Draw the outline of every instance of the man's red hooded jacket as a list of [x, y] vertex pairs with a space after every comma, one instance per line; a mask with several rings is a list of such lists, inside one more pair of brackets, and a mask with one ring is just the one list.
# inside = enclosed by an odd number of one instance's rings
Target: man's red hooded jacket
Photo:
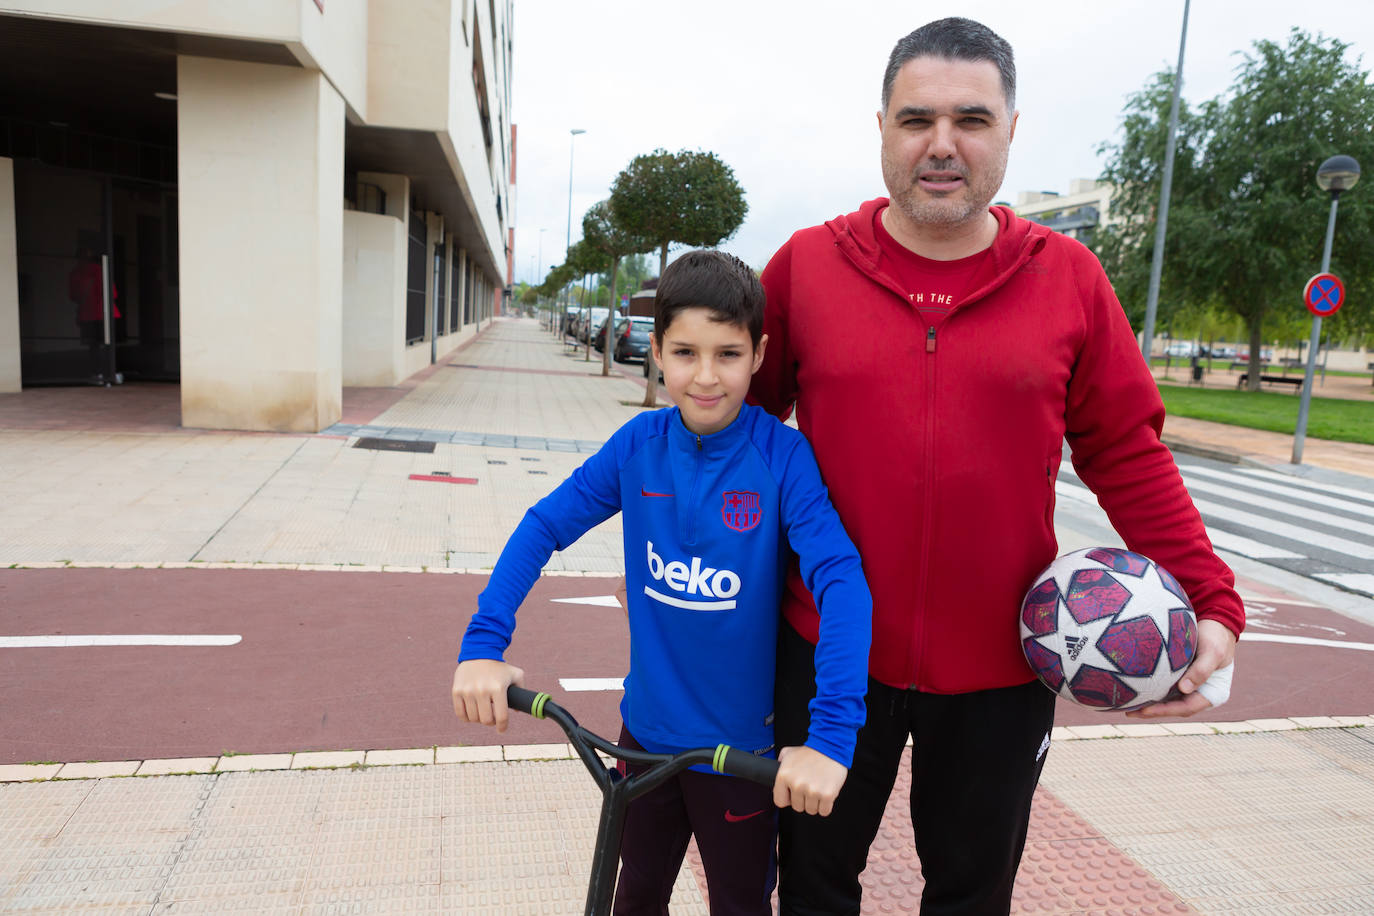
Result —
[[[766, 354], [750, 398], [784, 418], [795, 405], [799, 428], [810, 440], [832, 499], [862, 559], [874, 602], [870, 672], [880, 683], [938, 693], [957, 693], [1022, 684], [1034, 677], [1020, 650], [1017, 612], [1034, 578], [1058, 554], [1054, 529], [1055, 483], [1066, 439], [1077, 474], [1093, 491], [1128, 547], [1156, 561], [1181, 581], [1199, 614], [1240, 633], [1245, 615], [1230, 569], [1216, 557], [1168, 448], [1160, 442], [1164, 407], [1125, 315], [1099, 262], [1082, 244], [994, 206], [1000, 230], [991, 250], [993, 278], [929, 324], [895, 276], [882, 269], [872, 220], [888, 200], [877, 198], [851, 214], [795, 233], [764, 270]], [[814, 644], [819, 629], [815, 606], [793, 570], [784, 599], [785, 618]]]

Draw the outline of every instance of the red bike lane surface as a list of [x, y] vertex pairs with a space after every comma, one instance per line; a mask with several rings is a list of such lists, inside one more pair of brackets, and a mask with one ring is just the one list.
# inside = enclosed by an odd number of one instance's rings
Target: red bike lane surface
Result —
[[[110, 646], [0, 649], [0, 763], [143, 759], [257, 753], [561, 742], [562, 735], [555, 725], [514, 714], [508, 732], [457, 722], [448, 690], [461, 633], [487, 579], [482, 575], [232, 569], [0, 569], [0, 636], [174, 634], [239, 635], [233, 646]], [[563, 692], [559, 678], [615, 678], [627, 670], [628, 638], [622, 609], [554, 600], [612, 595], [622, 583], [615, 577], [550, 577], [540, 579], [519, 614], [519, 628], [507, 658], [526, 669], [525, 686], [548, 692], [589, 728], [612, 737], [619, 731], [619, 690]], [[1242, 641], [1231, 703], [1195, 717], [1200, 722], [1374, 713], [1374, 652], [1321, 645]], [[1252, 633], [1374, 645], [1374, 628], [1266, 587], [1249, 599]], [[1120, 724], [1141, 721], [1060, 703], [1058, 725]]]
[[[563, 737], [554, 725], [515, 714], [506, 733], [457, 721], [448, 696], [461, 633], [487, 579], [482, 575], [233, 569], [80, 569], [0, 569], [0, 636], [194, 634], [240, 635], [242, 641], [230, 646], [121, 646], [0, 648], [0, 763], [124, 760], [283, 752], [556, 742]], [[557, 678], [623, 676], [629, 655], [623, 610], [552, 600], [613, 594], [621, 580], [608, 577], [545, 577], [536, 584], [518, 617], [519, 627], [508, 657], [526, 669], [526, 685], [550, 693], [589, 727], [613, 735], [617, 733], [619, 692], [563, 693]]]

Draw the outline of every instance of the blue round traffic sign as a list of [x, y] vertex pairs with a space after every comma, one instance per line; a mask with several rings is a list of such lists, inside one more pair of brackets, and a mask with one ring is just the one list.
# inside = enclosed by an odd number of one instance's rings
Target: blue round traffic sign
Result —
[[1304, 287], [1303, 297], [1304, 303], [1308, 310], [1318, 317], [1324, 317], [1334, 314], [1343, 304], [1345, 293], [1343, 282], [1334, 274], [1320, 273], [1311, 278]]

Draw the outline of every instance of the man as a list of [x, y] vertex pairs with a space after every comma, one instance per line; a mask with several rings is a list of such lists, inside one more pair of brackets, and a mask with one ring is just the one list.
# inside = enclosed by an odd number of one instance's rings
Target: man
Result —
[[[1230, 570], [1215, 556], [1169, 452], [1159, 440], [1164, 408], [1121, 308], [1096, 258], [1079, 244], [989, 203], [1002, 181], [1016, 124], [1014, 63], [1010, 45], [981, 24], [958, 18], [929, 23], [896, 44], [885, 72], [879, 122], [883, 178], [891, 196], [793, 236], [764, 270], [768, 350], [750, 395], [770, 411], [784, 416], [794, 405], [845, 527], [859, 549], [875, 601], [867, 717], [848, 780], [827, 819], [782, 812], [780, 897], [784, 914], [858, 914], [859, 881], [908, 737], [913, 738], [911, 812], [925, 882], [923, 914], [1007, 913], [1052, 722], [1054, 695], [1034, 680], [1018, 646], [1017, 613], [1028, 585], [1055, 555], [1054, 484], [1066, 439], [1079, 477], [1093, 489], [1127, 546], [1159, 562], [1182, 582], [1199, 614], [1199, 649], [1177, 700], [1148, 707], [1137, 716], [1191, 715], [1224, 699], [1243, 611]], [[779, 661], [776, 740], [791, 746], [804, 736], [813, 650], [820, 622], [810, 597], [793, 574], [785, 598]]]

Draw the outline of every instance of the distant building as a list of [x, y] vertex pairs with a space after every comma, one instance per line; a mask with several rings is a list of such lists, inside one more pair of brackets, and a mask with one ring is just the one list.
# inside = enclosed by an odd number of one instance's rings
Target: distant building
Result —
[[1044, 225], [1087, 244], [1091, 244], [1092, 236], [1098, 226], [1109, 225], [1113, 222], [1110, 211], [1113, 188], [1108, 183], [1089, 179], [1076, 179], [1070, 183], [1069, 193], [1065, 195], [1050, 191], [1021, 192], [1013, 209], [1019, 216]]
[[340, 419], [342, 386], [391, 386], [470, 339], [481, 322], [500, 310], [512, 265], [516, 130], [511, 123], [512, 0], [183, 0], [159, 3], [80, 0], [0, 0], [0, 391], [90, 382], [95, 342], [77, 323], [73, 289], [91, 290], [90, 309], [103, 312], [102, 270], [108, 268], [120, 316], [110, 323], [116, 369], [123, 378], [179, 381], [184, 426], [318, 432]]

